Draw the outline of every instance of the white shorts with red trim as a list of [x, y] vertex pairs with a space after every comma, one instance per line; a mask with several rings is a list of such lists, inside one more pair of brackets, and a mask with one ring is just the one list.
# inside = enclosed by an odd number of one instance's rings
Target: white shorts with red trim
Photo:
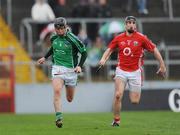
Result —
[[118, 67], [117, 66], [115, 74], [115, 78], [119, 78], [125, 82], [127, 85], [128, 83], [129, 89], [130, 91], [137, 92], [141, 92], [142, 80], [142, 76], [141, 69], [139, 69], [135, 71], [131, 72], [128, 72], [123, 70]]
[[73, 68], [69, 68], [62, 66], [53, 65], [52, 68], [52, 79], [55, 78], [62, 78], [60, 79], [64, 80], [64, 84], [67, 86], [76, 86], [77, 84], [77, 73], [75, 73]]

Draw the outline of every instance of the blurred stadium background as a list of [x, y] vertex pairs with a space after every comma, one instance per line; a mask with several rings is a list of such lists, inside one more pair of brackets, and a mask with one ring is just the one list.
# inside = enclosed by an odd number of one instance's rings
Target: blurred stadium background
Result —
[[[50, 5], [56, 17], [63, 16], [67, 18], [68, 24], [73, 32], [86, 43], [88, 50], [88, 58], [84, 67], [83, 73], [79, 75], [79, 83], [77, 87], [75, 98], [73, 104], [68, 104], [63, 93], [63, 112], [112, 112], [112, 102], [114, 89], [113, 78], [117, 53], [114, 52], [107, 64], [99, 73], [95, 73], [98, 62], [109, 41], [117, 34], [123, 32], [124, 28], [123, 20], [126, 15], [135, 15], [138, 19], [138, 30], [148, 36], [158, 47], [165, 61], [167, 68], [167, 76], [165, 80], [155, 75], [157, 68], [157, 63], [151, 55], [145, 53], [144, 80], [144, 84], [142, 90], [142, 96], [141, 103], [136, 106], [131, 105], [128, 99], [128, 91], [126, 91], [123, 100], [123, 111], [128, 110], [133, 110], [170, 111], [180, 112], [180, 50], [180, 0], [147, 0], [145, 8], [141, 11], [136, 0], [109, 0], [101, 5], [98, 0], [47, 0], [46, 2]], [[4, 113], [11, 112], [16, 114], [37, 113], [54, 113], [52, 99], [53, 95], [50, 80], [50, 75], [51, 59], [45, 65], [39, 66], [36, 64], [36, 60], [45, 54], [49, 46], [49, 35], [53, 32], [52, 19], [46, 20], [34, 19], [31, 12], [35, 0], [0, 0], [0, 113]]]

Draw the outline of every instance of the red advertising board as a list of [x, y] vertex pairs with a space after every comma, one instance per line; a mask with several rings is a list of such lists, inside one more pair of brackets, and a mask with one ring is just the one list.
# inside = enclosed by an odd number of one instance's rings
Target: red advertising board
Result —
[[13, 55], [9, 54], [0, 54], [0, 112], [14, 112], [14, 78], [15, 80], [14, 75], [14, 64], [13, 59], [14, 59]]

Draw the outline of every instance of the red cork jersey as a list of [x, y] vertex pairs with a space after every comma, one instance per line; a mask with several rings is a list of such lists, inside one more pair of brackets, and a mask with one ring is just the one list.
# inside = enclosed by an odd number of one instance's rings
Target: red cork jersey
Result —
[[131, 36], [127, 36], [126, 33], [126, 32], [123, 33], [115, 37], [108, 46], [108, 48], [113, 49], [113, 50], [117, 48], [118, 48], [118, 62], [117, 66], [119, 66], [119, 68], [125, 71], [127, 71], [131, 72], [136, 70], [140, 68], [143, 64], [143, 60], [142, 58], [144, 54], [144, 50], [146, 50], [150, 52], [153, 52], [155, 47], [155, 44], [154, 44], [144, 35], [138, 32], [134, 32]]

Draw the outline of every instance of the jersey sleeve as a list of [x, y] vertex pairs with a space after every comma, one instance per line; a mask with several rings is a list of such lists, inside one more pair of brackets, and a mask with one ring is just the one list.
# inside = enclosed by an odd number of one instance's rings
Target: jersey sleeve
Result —
[[109, 43], [108, 48], [109, 48], [113, 50], [117, 47], [118, 43], [117, 37], [116, 37]]
[[74, 33], [68, 32], [68, 36], [69, 38], [77, 48], [78, 49], [80, 53], [86, 52], [86, 48], [84, 43], [80, 40], [79, 41], [78, 37], [73, 34]]
[[157, 46], [153, 43], [151, 42], [153, 41], [149, 40], [146, 36], [144, 36], [143, 41], [143, 48], [150, 52], [153, 52], [155, 47]]
[[53, 54], [53, 47], [51, 46], [47, 53], [46, 53], [44, 57], [46, 58], [44, 59], [46, 59]]

